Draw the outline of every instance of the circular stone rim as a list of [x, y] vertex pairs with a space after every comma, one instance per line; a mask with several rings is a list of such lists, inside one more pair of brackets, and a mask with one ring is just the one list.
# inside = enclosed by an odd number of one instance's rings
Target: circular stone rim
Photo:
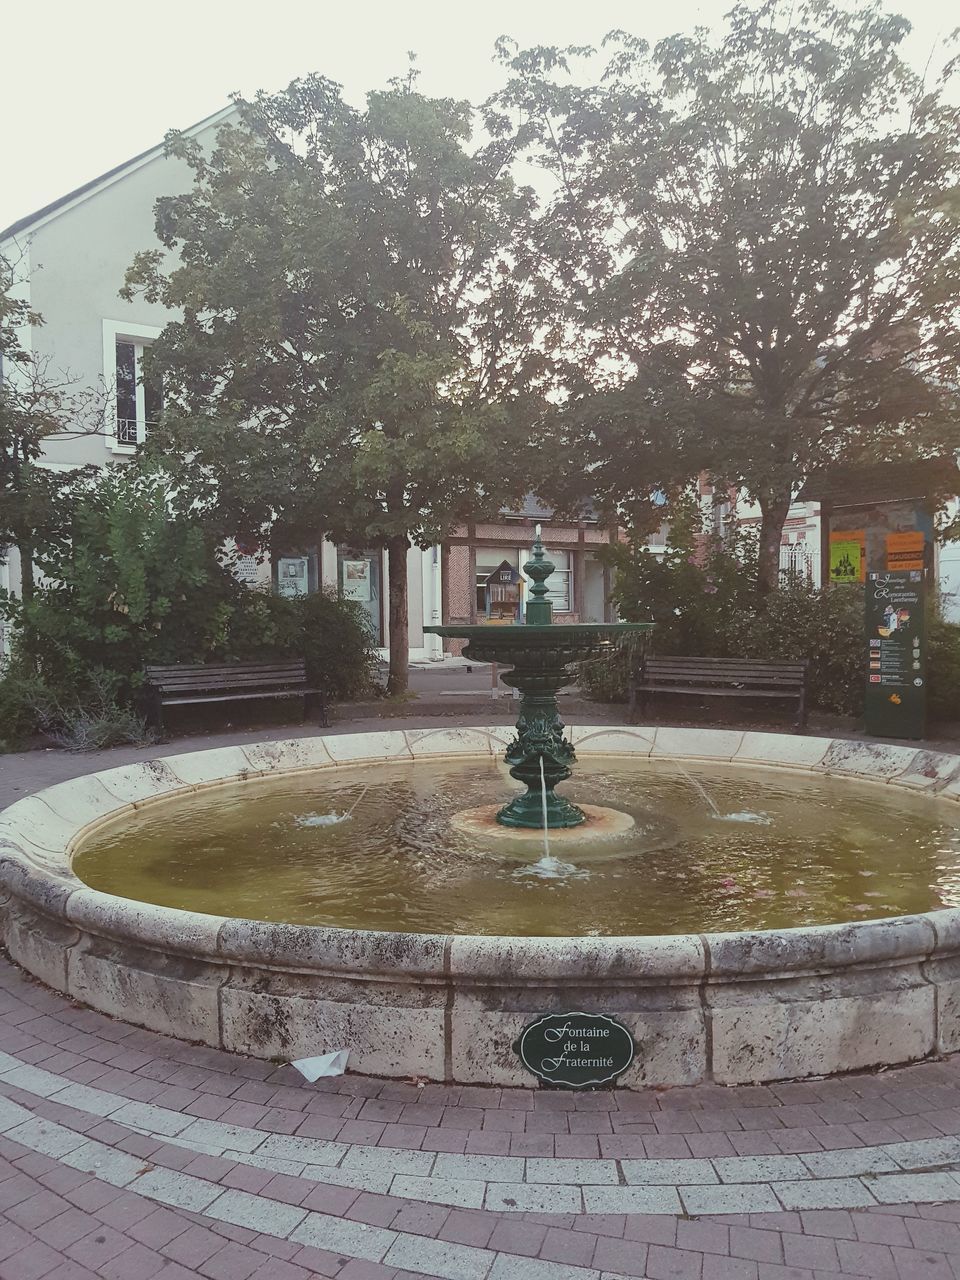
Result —
[[[69, 859], [81, 841], [104, 822], [174, 795], [262, 776], [392, 761], [499, 756], [512, 736], [507, 726], [444, 728], [320, 736], [176, 754], [86, 775], [41, 790], [0, 811], [0, 927], [10, 956], [38, 978], [93, 1008], [162, 1033], [263, 1057], [316, 1053], [317, 1027], [357, 1047], [353, 1069], [394, 1078], [414, 1074], [469, 1083], [522, 1084], [508, 1046], [530, 1012], [583, 1000], [623, 1015], [647, 1046], [632, 1069], [629, 1087], [710, 1080], [726, 1084], [793, 1078], [909, 1061], [960, 1048], [960, 908], [828, 925], [712, 934], [538, 937], [390, 933], [217, 917], [120, 898], [88, 887], [73, 873]], [[573, 728], [574, 747], [583, 754], [767, 766], [876, 783], [960, 801], [960, 756], [883, 743], [711, 729], [603, 725]]]
[[[120, 814], [171, 798], [256, 778], [371, 764], [501, 754], [514, 735], [505, 726], [471, 726], [462, 728], [378, 731], [257, 742], [164, 756], [83, 775], [43, 788], [0, 810], [0, 883], [15, 893], [35, 882], [40, 897], [83, 895], [84, 904], [110, 907], [111, 916], [127, 914], [141, 926], [166, 921], [171, 939], [184, 927], [188, 938], [197, 932], [197, 922], [217, 920], [317, 936], [342, 934], [366, 939], [443, 938], [452, 935], [354, 929], [328, 925], [300, 925], [212, 915], [124, 898], [88, 887], [72, 870], [72, 858], [87, 836]], [[571, 738], [578, 753], [782, 769], [876, 783], [960, 802], [960, 755], [870, 741], [719, 729], [602, 725], [572, 727]], [[783, 935], [826, 942], [838, 929], [883, 930], [898, 921], [951, 922], [960, 944], [960, 906], [920, 913], [779, 929], [731, 931], [714, 934], [609, 935], [582, 938], [511, 935], [453, 935], [480, 948], [509, 941], [518, 952], [528, 945], [539, 954], [550, 944], [585, 941], [600, 952], [659, 942], [667, 947], [702, 938], [773, 940]], [[67, 809], [80, 809], [81, 819], [67, 817]]]

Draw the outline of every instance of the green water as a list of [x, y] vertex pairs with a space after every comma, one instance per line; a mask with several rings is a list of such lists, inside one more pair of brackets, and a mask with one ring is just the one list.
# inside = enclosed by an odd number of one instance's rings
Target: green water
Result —
[[629, 935], [787, 927], [898, 915], [960, 903], [960, 839], [956, 805], [883, 786], [781, 771], [687, 764], [723, 817], [715, 817], [695, 788], [671, 763], [592, 758], [580, 762], [576, 777], [562, 788], [573, 800], [627, 810], [637, 821], [636, 835], [615, 851], [565, 847], [559, 856], [573, 868], [547, 880], [534, 873], [537, 854], [491, 853], [450, 829], [449, 817], [462, 808], [503, 801], [517, 784], [492, 760], [398, 763], [247, 782], [155, 804], [97, 831], [76, 856], [73, 870], [90, 886], [125, 897], [212, 914], [376, 930], [519, 935]]

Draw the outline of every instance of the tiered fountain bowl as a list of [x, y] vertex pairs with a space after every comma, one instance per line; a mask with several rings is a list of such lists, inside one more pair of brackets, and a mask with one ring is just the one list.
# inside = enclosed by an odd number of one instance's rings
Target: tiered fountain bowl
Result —
[[[538, 538], [527, 572], [533, 584], [524, 625], [437, 628], [440, 634], [468, 640], [467, 656], [511, 667], [505, 679], [522, 694], [516, 733], [497, 725], [331, 734], [173, 754], [77, 778], [29, 796], [0, 813], [0, 939], [15, 962], [79, 1002], [158, 1032], [244, 1054], [288, 1061], [346, 1047], [352, 1071], [511, 1087], [536, 1084], [514, 1049], [523, 1030], [549, 1014], [608, 1014], [629, 1030], [637, 1049], [620, 1087], [774, 1081], [913, 1061], [960, 1047], [960, 757], [909, 747], [787, 734], [609, 724], [563, 729], [555, 697], [578, 660], [604, 654], [638, 625], [553, 625], [544, 583], [552, 569]], [[524, 789], [503, 804], [511, 783], [499, 761], [504, 747], [510, 772]]]
[[604, 807], [578, 805], [554, 792], [557, 784], [569, 778], [576, 758], [572, 742], [565, 735], [557, 701], [558, 691], [575, 678], [570, 669], [578, 662], [607, 655], [627, 634], [650, 632], [653, 623], [554, 624], [546, 581], [556, 569], [544, 550], [538, 526], [532, 554], [523, 570], [532, 583], [523, 625], [481, 625], [426, 627], [426, 631], [447, 638], [467, 640], [464, 656], [475, 661], [510, 665], [512, 669], [500, 678], [521, 693], [516, 738], [508, 745], [505, 756], [510, 774], [528, 789], [501, 807], [487, 806], [465, 811], [454, 820], [460, 829], [479, 835], [493, 836], [499, 828], [556, 832], [583, 827], [582, 836], [595, 840], [625, 835], [634, 825], [632, 817], [617, 810]]

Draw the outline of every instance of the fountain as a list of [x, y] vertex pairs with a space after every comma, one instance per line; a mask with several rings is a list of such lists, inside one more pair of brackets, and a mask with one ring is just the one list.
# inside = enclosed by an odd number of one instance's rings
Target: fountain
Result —
[[[559, 1014], [591, 1034], [627, 1036], [620, 1087], [755, 1083], [904, 1063], [960, 1047], [960, 757], [881, 743], [735, 730], [606, 724], [563, 729], [556, 698], [576, 661], [603, 652], [639, 625], [554, 624], [545, 586], [551, 567], [539, 534], [526, 570], [533, 584], [524, 625], [434, 628], [468, 642], [468, 657], [510, 665], [507, 681], [523, 695], [515, 734], [499, 725], [343, 733], [174, 754], [84, 776], [25, 797], [0, 814], [0, 940], [17, 964], [82, 1004], [161, 1033], [243, 1054], [289, 1061], [349, 1048], [351, 1069], [381, 1076], [509, 1086], [533, 1084], [523, 1044]], [[503, 750], [518, 795], [504, 802]]]
[[516, 737], [507, 747], [505, 757], [511, 775], [527, 786], [527, 791], [494, 811], [487, 807], [467, 812], [460, 817], [460, 825], [479, 833], [491, 820], [504, 827], [524, 829], [568, 829], [587, 823], [595, 834], [621, 833], [626, 827], [616, 810], [580, 807], [554, 792], [557, 784], [569, 778], [576, 758], [572, 742], [565, 737], [557, 702], [558, 690], [573, 679], [569, 668], [578, 661], [610, 653], [618, 640], [626, 634], [651, 631], [653, 623], [554, 624], [546, 582], [555, 569], [544, 548], [538, 524], [532, 553], [523, 570], [533, 584], [525, 610], [525, 624], [503, 626], [481, 625], [427, 627], [423, 630], [443, 637], [468, 640], [463, 656], [474, 661], [507, 664], [513, 669], [502, 677], [505, 684], [518, 690], [521, 696]]

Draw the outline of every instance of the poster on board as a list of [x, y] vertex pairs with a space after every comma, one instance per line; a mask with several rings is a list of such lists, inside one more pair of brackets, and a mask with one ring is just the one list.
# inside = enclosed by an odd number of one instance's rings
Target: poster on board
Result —
[[842, 531], [830, 532], [829, 548], [830, 552], [829, 565], [829, 578], [832, 583], [859, 583], [864, 581], [865, 563], [865, 534], [864, 530]]
[[921, 530], [888, 533], [886, 537], [886, 567], [888, 571], [899, 571], [924, 570], [925, 536]]
[[371, 565], [368, 559], [360, 560], [342, 560], [342, 594], [347, 598], [362, 602], [369, 602], [371, 598]]
[[923, 571], [913, 570], [868, 574], [866, 594], [866, 668], [865, 727], [867, 734], [911, 739], [924, 737], [926, 725], [926, 671], [925, 584]]

